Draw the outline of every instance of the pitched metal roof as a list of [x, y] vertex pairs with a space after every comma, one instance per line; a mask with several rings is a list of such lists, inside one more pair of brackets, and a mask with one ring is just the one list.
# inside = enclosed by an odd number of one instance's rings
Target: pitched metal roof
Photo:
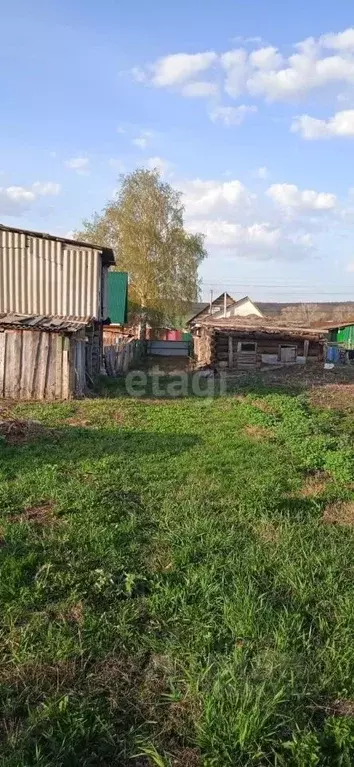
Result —
[[28, 230], [16, 228], [0, 224], [0, 230], [26, 235], [32, 237], [56, 241], [69, 245], [71, 245], [77, 248], [92, 249], [101, 252], [104, 265], [108, 266], [116, 264], [113, 249], [90, 243], [58, 236], [47, 233]]
[[61, 333], [75, 333], [85, 328], [89, 319], [85, 320], [73, 317], [69, 318], [35, 315], [22, 315], [10, 313], [0, 314], [0, 330], [13, 329], [35, 330]]
[[108, 273], [108, 315], [112, 324], [118, 324], [123, 325], [127, 323], [128, 317], [128, 273], [126, 272], [113, 271]]

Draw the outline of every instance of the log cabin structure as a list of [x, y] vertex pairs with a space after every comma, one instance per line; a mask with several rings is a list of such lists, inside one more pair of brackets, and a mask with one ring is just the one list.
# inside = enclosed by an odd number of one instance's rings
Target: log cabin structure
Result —
[[325, 333], [318, 329], [303, 327], [295, 323], [281, 323], [277, 320], [266, 318], [244, 318], [238, 317], [219, 319], [209, 317], [193, 328], [194, 352], [198, 365], [211, 365], [232, 370], [255, 370], [264, 366], [273, 365], [303, 364], [323, 361], [323, 344]]

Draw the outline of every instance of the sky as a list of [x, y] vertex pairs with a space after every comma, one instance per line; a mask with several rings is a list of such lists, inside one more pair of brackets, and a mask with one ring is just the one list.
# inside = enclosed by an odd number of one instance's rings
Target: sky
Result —
[[13, 0], [1, 9], [0, 83], [1, 93], [0, 147], [0, 223], [67, 236], [116, 194], [119, 174], [141, 167], [158, 168], [164, 180], [181, 191], [185, 209], [185, 226], [191, 231], [204, 232], [208, 256], [200, 269], [203, 299], [226, 290], [236, 298], [248, 294], [255, 300], [354, 301], [354, 14], [351, 0], [298, 2], [214, 0], [181, 0], [177, 3], [105, 0], [35, 0]]

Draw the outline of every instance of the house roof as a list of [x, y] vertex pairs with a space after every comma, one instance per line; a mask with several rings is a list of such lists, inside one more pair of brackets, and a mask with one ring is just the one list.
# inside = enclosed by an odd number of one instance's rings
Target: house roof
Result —
[[40, 232], [16, 228], [0, 224], [0, 231], [6, 231], [19, 234], [23, 234], [32, 237], [52, 240], [77, 247], [96, 250], [101, 252], [103, 264], [107, 266], [113, 266], [115, 263], [114, 251], [110, 248], [104, 247], [90, 243], [72, 239], [61, 237], [47, 233]]
[[116, 324], [125, 325], [128, 319], [128, 272], [123, 272], [113, 271], [108, 273], [108, 298], [107, 302], [108, 306], [108, 315], [112, 324]]
[[[228, 306], [228, 308], [233, 307], [231, 308], [236, 308], [240, 306], [246, 302], [250, 302], [257, 310], [258, 308], [262, 315], [264, 313], [259, 309], [259, 305], [252, 300], [248, 295], [247, 295], [236, 301], [234, 299], [233, 303]], [[219, 316], [220, 318], [220, 314], [219, 312], [217, 314], [211, 315], [215, 317]], [[220, 312], [223, 312], [223, 307], [220, 307]], [[255, 315], [248, 315], [251, 316], [257, 316]]]
[[327, 321], [320, 323], [316, 323], [316, 326], [327, 330], [338, 329], [347, 327], [352, 326], [354, 325], [354, 315], [353, 318], [335, 322], [333, 321]]
[[[197, 310], [195, 313], [188, 317], [188, 323], [189, 323], [198, 317], [202, 313], [210, 306], [210, 302], [206, 302], [204, 303], [196, 304]], [[212, 306], [219, 305], [221, 306], [224, 299], [224, 294], [223, 292], [212, 301]], [[234, 305], [237, 303], [230, 294], [226, 293], [226, 297], [229, 301], [228, 306]]]
[[332, 312], [340, 310], [344, 307], [351, 307], [353, 311], [353, 317], [354, 315], [354, 301], [336, 302], [320, 302], [316, 301], [304, 302], [261, 302], [256, 301], [254, 302], [265, 316], [279, 316], [284, 309], [293, 308], [301, 309], [302, 306], [307, 306], [308, 304], [315, 305], [318, 310], [325, 313], [330, 317]]
[[295, 335], [311, 335], [315, 337], [323, 336], [325, 332], [318, 328], [308, 327], [295, 322], [281, 322], [275, 318], [259, 317], [248, 317], [214, 318], [210, 314], [206, 319], [201, 321], [198, 326], [220, 331], [232, 330], [244, 332], [252, 332]]
[[86, 321], [78, 318], [68, 318], [38, 315], [22, 315], [10, 313], [0, 314], [0, 330], [15, 329], [33, 330], [72, 334], [84, 329], [87, 323]]

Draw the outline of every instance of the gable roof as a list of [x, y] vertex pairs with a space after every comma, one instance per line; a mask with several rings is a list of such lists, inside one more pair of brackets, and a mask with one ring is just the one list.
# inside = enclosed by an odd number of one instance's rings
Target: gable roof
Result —
[[[201, 308], [197, 309], [196, 313], [191, 315], [188, 319], [188, 324], [194, 320], [201, 314], [210, 306], [210, 302], [204, 302], [206, 303], [196, 304], [196, 306]], [[224, 292], [212, 300], [212, 306], [223, 305], [224, 297]], [[228, 306], [236, 304], [236, 302], [230, 294], [226, 293], [226, 297], [229, 301]]]
[[113, 271], [108, 273], [108, 294], [107, 299], [108, 315], [112, 324], [118, 324], [123, 325], [127, 322], [128, 316], [128, 272], [123, 272]]
[[[258, 304], [257, 304], [247, 295], [242, 298], [238, 300], [233, 302], [230, 306], [233, 308], [236, 308], [247, 302], [248, 302], [257, 309], [260, 313], [260, 315], [264, 316], [264, 315], [260, 308]], [[216, 316], [221, 316], [218, 311], [218, 313], [212, 316], [218, 317]], [[220, 312], [223, 312], [223, 307], [221, 307]]]
[[0, 231], [9, 232], [17, 234], [22, 234], [31, 237], [50, 240], [81, 248], [95, 250], [101, 252], [103, 265], [110, 266], [115, 265], [115, 259], [113, 250], [110, 248], [104, 247], [90, 243], [58, 236], [47, 233], [28, 230], [16, 228], [0, 224]]

